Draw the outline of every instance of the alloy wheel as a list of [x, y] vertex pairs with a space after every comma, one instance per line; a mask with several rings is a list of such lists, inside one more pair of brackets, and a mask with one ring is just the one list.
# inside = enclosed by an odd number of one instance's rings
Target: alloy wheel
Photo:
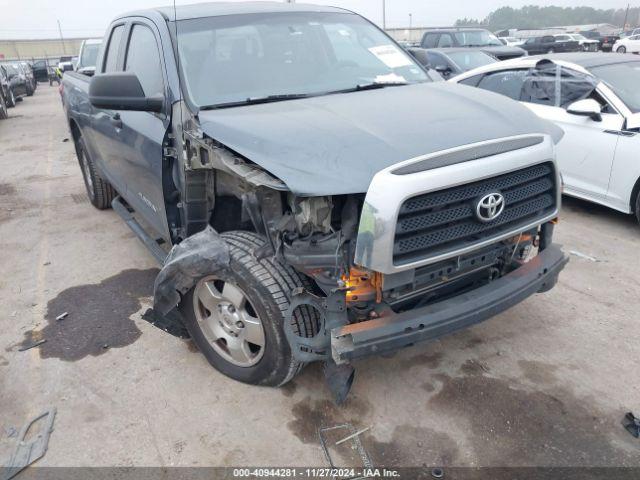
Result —
[[246, 295], [240, 287], [230, 282], [211, 276], [199, 281], [195, 288], [193, 297], [195, 317], [205, 337], [217, 354], [233, 365], [241, 367], [250, 367], [259, 362], [263, 355], [266, 346], [264, 329], [261, 321]]

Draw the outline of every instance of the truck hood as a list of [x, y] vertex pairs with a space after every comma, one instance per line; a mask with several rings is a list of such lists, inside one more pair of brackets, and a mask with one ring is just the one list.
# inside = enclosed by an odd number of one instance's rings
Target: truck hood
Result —
[[562, 130], [537, 116], [519, 103], [500, 95], [470, 87], [447, 83], [428, 83], [270, 103], [199, 112], [200, 127], [205, 134], [261, 167], [284, 182], [293, 193], [310, 196], [366, 193], [374, 175], [381, 170], [403, 161], [443, 150], [488, 140], [533, 133], [550, 134], [556, 143], [563, 135]]

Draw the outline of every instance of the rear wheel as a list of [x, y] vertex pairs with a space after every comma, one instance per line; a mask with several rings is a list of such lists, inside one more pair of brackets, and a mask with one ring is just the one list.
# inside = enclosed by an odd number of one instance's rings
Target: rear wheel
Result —
[[638, 221], [640, 224], [640, 191], [639, 191], [636, 196], [635, 207], [635, 214]]
[[619, 53], [623, 53], [623, 54], [627, 52], [626, 47], [622, 46], [621, 46], [616, 50], [618, 54]]
[[101, 210], [110, 208], [113, 200], [117, 195], [115, 190], [108, 181], [101, 178], [97, 173], [93, 162], [87, 152], [83, 138], [80, 136], [75, 142], [76, 153], [81, 169], [88, 197], [91, 203], [97, 208]]
[[[272, 386], [280, 386], [292, 379], [305, 365], [294, 359], [284, 331], [285, 314], [289, 307], [291, 293], [295, 288], [305, 286], [305, 281], [293, 269], [272, 258], [257, 260], [253, 254], [254, 250], [264, 245], [265, 239], [253, 233], [237, 231], [222, 234], [230, 249], [230, 265], [228, 271], [209, 275], [203, 278], [184, 296], [179, 307], [183, 315], [185, 325], [197, 346], [212, 366], [222, 373], [236, 380], [250, 384]], [[312, 311], [300, 308], [296, 310], [292, 324], [294, 331], [301, 336], [311, 337], [317, 332], [318, 322]]]

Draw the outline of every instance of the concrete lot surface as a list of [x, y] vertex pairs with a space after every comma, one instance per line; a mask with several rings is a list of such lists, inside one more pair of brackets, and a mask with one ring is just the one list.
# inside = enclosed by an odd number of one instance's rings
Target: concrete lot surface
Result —
[[[556, 238], [565, 248], [591, 257], [573, 255], [555, 290], [533, 298], [492, 320], [441, 340], [404, 350], [391, 358], [372, 358], [358, 363], [356, 381], [345, 407], [334, 406], [314, 364], [283, 389], [253, 387], [234, 382], [213, 370], [189, 342], [169, 336], [140, 318], [149, 305], [157, 264], [114, 212], [95, 210], [88, 202], [56, 88], [41, 84], [35, 95], [10, 110], [11, 119], [0, 122], [0, 444], [0, 465], [11, 453], [16, 443], [11, 431], [50, 405], [58, 410], [47, 454], [38, 466], [213, 466], [217, 465], [328, 466], [318, 442], [317, 428], [349, 422], [356, 428], [372, 427], [362, 438], [362, 445], [375, 465], [398, 466], [640, 466], [640, 443], [623, 429], [620, 419], [630, 410], [640, 415], [640, 388], [638, 362], [640, 355], [640, 272], [638, 256], [640, 229], [631, 217], [575, 200], [566, 200]], [[41, 346], [22, 352], [19, 348], [37, 339], [47, 339]], [[338, 462], [350, 463], [345, 452], [337, 452]], [[62, 312], [70, 313], [63, 321], [54, 320]]]

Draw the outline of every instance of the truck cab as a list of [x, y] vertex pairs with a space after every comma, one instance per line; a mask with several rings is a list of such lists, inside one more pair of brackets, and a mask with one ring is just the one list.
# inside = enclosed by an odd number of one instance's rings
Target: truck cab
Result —
[[555, 145], [563, 132], [503, 96], [430, 80], [426, 71], [383, 31], [362, 17], [339, 8], [279, 3], [221, 3], [142, 11], [117, 17], [108, 28], [92, 79], [76, 73], [65, 73], [61, 94], [90, 200], [99, 209], [114, 207], [163, 265], [155, 284], [154, 310], [162, 319], [183, 325], [212, 366], [234, 379], [247, 383], [276, 386], [289, 382], [307, 362], [324, 361], [330, 385], [342, 384], [334, 393], [342, 399], [354, 377], [351, 361], [429, 340], [489, 318], [533, 294], [551, 289], [567, 260], [552, 238], [560, 206], [560, 179], [555, 160]]

